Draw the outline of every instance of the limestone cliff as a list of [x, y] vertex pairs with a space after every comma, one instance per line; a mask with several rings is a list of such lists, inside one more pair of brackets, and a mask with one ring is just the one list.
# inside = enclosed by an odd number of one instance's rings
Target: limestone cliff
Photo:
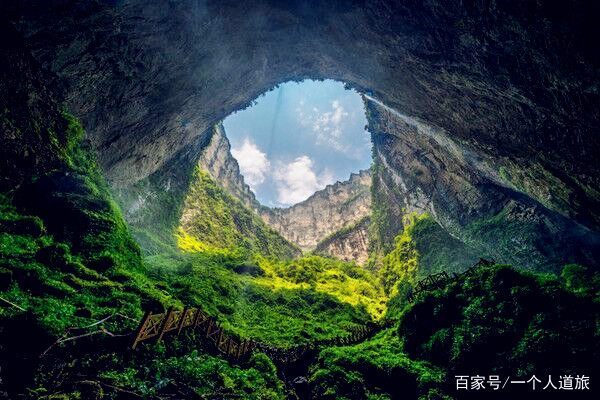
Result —
[[370, 172], [365, 170], [357, 174], [352, 174], [348, 181], [335, 183], [317, 192], [306, 200], [288, 208], [261, 209], [261, 215], [266, 223], [278, 231], [287, 239], [306, 251], [315, 249], [318, 243], [330, 235], [343, 228], [354, 224], [370, 214], [371, 201], [370, 192], [371, 177]]
[[315, 252], [319, 254], [330, 255], [345, 261], [354, 261], [361, 265], [365, 265], [368, 259], [369, 243], [369, 234], [370, 216], [366, 216], [352, 224], [348, 225], [328, 236], [316, 245]]
[[[162, 203], [177, 185], [183, 194], [187, 178], [173, 180], [191, 161], [213, 125], [278, 83], [310, 77], [337, 79], [373, 96], [408, 119], [436, 129], [421, 129], [417, 142], [382, 139], [377, 146], [388, 175], [384, 183], [391, 188], [392, 178], [402, 177], [410, 191], [421, 190], [437, 221], [449, 231], [486, 249], [519, 255], [510, 259], [533, 266], [591, 260], [590, 265], [597, 266], [595, 253], [578, 243], [581, 236], [600, 236], [600, 175], [598, 130], [600, 115], [597, 41], [600, 10], [595, 2], [572, 0], [561, 2], [526, 2], [514, 0], [500, 2], [386, 1], [277, 2], [261, 0], [252, 2], [187, 0], [167, 2], [155, 0], [91, 1], [23, 1], [2, 3], [2, 14], [16, 27], [34, 58], [55, 76], [62, 90], [61, 99], [83, 122], [99, 162], [128, 215], [156, 220], [155, 214], [177, 215], [181, 202]], [[507, 232], [505, 243], [498, 243], [498, 232], [471, 223], [483, 218]], [[404, 172], [411, 162], [422, 168]], [[408, 148], [410, 156], [403, 159], [402, 148]], [[523, 235], [522, 229], [542, 231]], [[523, 239], [538, 237], [541, 243]], [[522, 217], [536, 215], [528, 222]]]
[[305, 251], [317, 249], [319, 253], [331, 255], [347, 261], [354, 260], [361, 264], [367, 260], [368, 242], [368, 223], [370, 212], [370, 171], [363, 171], [357, 174], [352, 174], [349, 180], [331, 185], [315, 194], [303, 202], [292, 207], [284, 209], [273, 209], [260, 205], [241, 174], [237, 162], [230, 152], [231, 146], [220, 123], [213, 128], [209, 141], [201, 152], [197, 164], [200, 169], [205, 171], [231, 195], [241, 201], [245, 206], [261, 216], [266, 223], [289, 241], [297, 245]]
[[243, 176], [241, 175], [237, 161], [233, 157], [230, 151], [231, 147], [221, 124], [216, 124], [211, 131], [211, 137], [208, 143], [201, 153], [197, 164], [203, 170], [207, 171], [211, 176], [215, 180], [233, 196], [239, 200], [247, 207], [255, 211], [259, 209], [260, 205], [256, 199], [254, 194], [244, 180]]
[[[391, 244], [390, 239], [402, 228], [400, 220], [393, 217], [400, 215], [402, 209], [409, 211], [428, 212], [445, 231], [481, 256], [491, 257], [500, 262], [527, 268], [556, 270], [567, 261], [593, 265], [597, 256], [600, 238], [597, 233], [567, 218], [559, 210], [544, 203], [537, 191], [528, 195], [516, 188], [514, 183], [507, 179], [505, 171], [512, 169], [512, 162], [509, 158], [477, 151], [445, 130], [406, 116], [366, 96], [367, 114], [374, 147], [374, 172], [373, 234], [376, 250], [388, 251]], [[553, 180], [545, 178], [548, 193], [554, 191]]]

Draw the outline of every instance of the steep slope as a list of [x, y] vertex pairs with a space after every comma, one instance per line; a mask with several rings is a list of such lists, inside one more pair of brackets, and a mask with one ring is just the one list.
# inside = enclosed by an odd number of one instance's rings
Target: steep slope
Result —
[[[507, 179], [507, 170], [512, 170], [510, 158], [482, 154], [466, 143], [459, 141], [449, 132], [398, 112], [365, 95], [369, 125], [368, 129], [372, 134], [374, 157], [374, 193], [373, 216], [376, 247], [387, 252], [393, 244], [389, 241], [401, 225], [401, 219], [396, 218], [400, 209], [429, 213], [448, 234], [484, 256], [489, 256], [500, 262], [536, 269], [556, 270], [566, 263], [581, 263], [592, 266], [597, 265], [600, 248], [600, 234], [566, 217], [548, 202], [536, 195], [527, 195]], [[549, 175], [544, 180], [546, 189], [551, 192], [561, 192], [560, 183]]]
[[239, 200], [247, 207], [252, 210], [257, 211], [260, 206], [249, 186], [245, 183], [244, 178], [240, 172], [239, 165], [231, 153], [231, 146], [225, 134], [223, 126], [219, 123], [212, 128], [209, 143], [202, 150], [199, 159], [197, 163], [199, 167], [209, 173], [212, 178], [217, 182], [233, 196]]
[[[500, 212], [494, 205], [503, 204], [505, 215], [524, 223], [512, 224], [515, 231], [532, 225], [549, 231], [540, 241], [548, 240], [555, 249], [573, 238], [570, 234], [552, 235], [566, 225], [550, 214], [540, 215], [537, 208], [545, 207], [597, 233], [600, 226], [599, 142], [597, 137], [600, 115], [597, 71], [600, 60], [597, 42], [588, 38], [599, 36], [597, 2], [574, 0], [563, 2], [527, 2], [513, 0], [503, 2], [385, 1], [376, 2], [318, 1], [284, 3], [266, 0], [251, 2], [182, 0], [175, 2], [144, 0], [73, 2], [28, 0], [2, 3], [2, 10], [24, 36], [36, 59], [60, 78], [69, 107], [90, 127], [90, 138], [111, 184], [124, 190], [171, 164], [179, 155], [191, 153], [214, 124], [281, 81], [306, 77], [338, 79], [356, 87], [406, 116], [443, 131], [458, 144], [469, 147], [468, 159], [492, 159], [500, 177], [505, 180], [504, 190], [473, 191], [471, 185], [488, 184], [483, 180], [464, 182], [466, 196], [480, 197], [492, 213], [473, 212], [488, 221]], [[435, 178], [420, 187], [428, 197], [451, 195], [459, 183], [448, 170], [477, 176], [477, 167], [455, 159], [431, 157], [430, 145], [423, 140], [414, 143], [415, 157], [438, 166], [447, 179], [437, 179], [437, 170], [422, 176]], [[531, 253], [535, 259], [529, 266], [597, 258], [597, 254], [574, 257], [578, 244], [566, 251], [541, 251], [518, 239], [520, 259]], [[457, 238], [471, 209], [442, 209], [434, 217]], [[498, 243], [499, 231], [487, 236], [475, 225], [471, 236], [483, 249], [508, 248], [511, 242]], [[379, 149], [396, 175], [403, 174], [402, 157], [390, 147]], [[505, 201], [510, 189], [534, 200], [538, 204]], [[151, 197], [140, 207], [157, 208]], [[520, 216], [533, 214], [537, 220], [524, 221]], [[137, 196], [123, 196], [137, 202]]]
[[266, 223], [278, 231], [290, 241], [296, 243], [304, 250], [314, 250], [319, 242], [339, 230], [355, 223], [370, 214], [370, 186], [371, 176], [369, 171], [365, 170], [351, 175], [348, 181], [335, 183], [315, 193], [305, 201], [288, 208], [261, 209], [260, 213]]
[[183, 205], [178, 234], [179, 238], [179, 247], [185, 250], [192, 250], [201, 251], [215, 249], [225, 249], [229, 250], [241, 248], [267, 256], [273, 256], [281, 258], [291, 258], [299, 254], [299, 250], [263, 222], [260, 217], [231, 195], [222, 187], [206, 172], [197, 167]]
[[349, 224], [329, 235], [319, 242], [315, 248], [315, 253], [319, 254], [328, 255], [347, 261], [354, 261], [363, 266], [367, 262], [369, 247], [369, 234], [370, 216], [367, 215], [355, 222]]
[[361, 265], [368, 259], [368, 225], [370, 201], [370, 172], [366, 171], [351, 175], [348, 181], [337, 183], [317, 192], [304, 202], [286, 209], [273, 209], [260, 205], [254, 194], [244, 180], [237, 162], [231, 153], [231, 147], [222, 125], [218, 124], [213, 129], [206, 145], [201, 150], [197, 164], [202, 169], [230, 195], [261, 216], [264, 221], [289, 241], [297, 245], [304, 250], [316, 250], [320, 254], [333, 256], [346, 261], [356, 261]]

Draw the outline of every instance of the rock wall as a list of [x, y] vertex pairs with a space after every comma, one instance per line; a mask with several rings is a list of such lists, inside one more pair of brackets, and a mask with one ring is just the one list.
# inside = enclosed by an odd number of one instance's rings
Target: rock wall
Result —
[[232, 155], [230, 143], [226, 136], [222, 125], [217, 123], [211, 132], [211, 137], [208, 143], [202, 150], [197, 165], [202, 169], [207, 171], [212, 177], [217, 182], [222, 186], [233, 196], [240, 200], [245, 206], [254, 211], [258, 212], [260, 205], [251, 189], [245, 182], [243, 177], [240, 172], [238, 163]]
[[222, 125], [218, 124], [212, 130], [208, 142], [201, 150], [197, 164], [199, 168], [208, 172], [213, 179], [231, 195], [239, 200], [249, 209], [260, 215], [265, 222], [289, 241], [297, 245], [305, 251], [315, 250], [319, 253], [333, 256], [348, 261], [353, 260], [363, 265], [368, 257], [368, 232], [370, 209], [370, 171], [364, 171], [351, 175], [349, 180], [331, 185], [313, 195], [303, 202], [287, 209], [271, 209], [260, 204], [240, 173], [238, 163], [230, 152], [231, 147]]
[[288, 208], [263, 208], [260, 213], [266, 223], [278, 231], [287, 239], [306, 251], [314, 250], [319, 242], [342, 228], [352, 225], [370, 214], [371, 201], [370, 194], [371, 175], [369, 171], [365, 170], [357, 174], [351, 174], [350, 179], [344, 182], [338, 182], [319, 191], [306, 200]]
[[600, 246], [600, 234], [569, 219], [556, 210], [552, 210], [540, 202], [536, 196], [517, 191], [503, 172], [511, 162], [505, 158], [476, 152], [470, 146], [456, 141], [449, 132], [406, 116], [378, 102], [366, 98], [369, 127], [373, 139], [375, 159], [374, 178], [375, 192], [373, 208], [374, 217], [389, 222], [380, 236], [383, 249], [389, 242], [390, 232], [397, 232], [402, 222], [389, 217], [397, 214], [399, 209], [429, 213], [450, 235], [486, 257], [493, 257], [496, 261], [527, 268], [555, 270], [569, 261], [595, 266]]
[[[179, 165], [203, 142], [202, 136], [227, 115], [248, 105], [255, 97], [281, 81], [306, 78], [331, 78], [344, 81], [376, 98], [405, 117], [443, 130], [457, 147], [470, 152], [456, 155], [456, 166], [432, 158], [428, 144], [414, 149], [415, 159], [424, 159], [442, 173], [420, 187], [432, 203], [437, 220], [456, 236], [476, 217], [486, 218], [503, 212], [512, 221], [523, 221], [522, 215], [545, 215], [515, 229], [543, 229], [554, 244], [585, 236], [600, 229], [600, 143], [597, 139], [600, 124], [599, 55], [600, 7], [596, 2], [570, 0], [562, 2], [496, 1], [330, 1], [282, 2], [278, 1], [188, 0], [165, 2], [161, 0], [90, 1], [76, 0], [2, 2], [0, 15], [10, 20], [37, 61], [55, 76], [65, 102], [83, 122], [111, 185], [123, 192], [121, 203], [126, 210], [132, 208], [125, 200], [137, 202], [140, 182], [176, 175], [170, 168]], [[391, 142], [379, 146], [392, 175], [402, 175], [403, 161]], [[492, 172], [481, 173], [479, 160], [493, 159]], [[146, 214], [159, 207], [147, 200], [143, 205]], [[516, 239], [517, 252], [533, 250]], [[484, 247], [497, 249], [497, 240], [492, 236]], [[537, 266], [547, 255], [534, 252]], [[478, 233], [470, 235], [478, 241], [488, 240]]]
[[319, 242], [315, 248], [315, 253], [332, 256], [347, 261], [354, 261], [360, 265], [365, 265], [369, 256], [369, 231], [370, 217], [368, 216], [358, 221], [335, 232]]

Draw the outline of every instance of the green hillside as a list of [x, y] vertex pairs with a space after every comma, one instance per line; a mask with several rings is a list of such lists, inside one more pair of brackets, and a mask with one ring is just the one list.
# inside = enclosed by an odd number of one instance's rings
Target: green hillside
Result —
[[273, 256], [286, 259], [291, 258], [300, 254], [299, 249], [265, 224], [260, 217], [247, 208], [213, 180], [208, 173], [197, 168], [194, 173], [189, 190], [184, 201], [180, 226], [177, 233], [179, 247], [185, 251], [199, 251], [219, 249], [242, 249], [268, 256]]

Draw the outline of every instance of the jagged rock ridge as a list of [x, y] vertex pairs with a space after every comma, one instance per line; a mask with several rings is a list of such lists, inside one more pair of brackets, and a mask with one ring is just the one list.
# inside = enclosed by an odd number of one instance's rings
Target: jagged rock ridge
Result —
[[368, 170], [364, 170], [352, 175], [348, 181], [335, 183], [315, 193], [306, 200], [288, 208], [261, 209], [261, 215], [266, 222], [280, 232], [289, 240], [297, 244], [305, 251], [314, 250], [319, 242], [341, 229], [349, 226], [370, 215], [371, 201], [370, 189], [371, 181], [371, 175]]
[[363, 171], [351, 175], [348, 181], [335, 183], [315, 193], [307, 200], [288, 208], [269, 208], [260, 204], [240, 173], [239, 165], [231, 153], [231, 147], [222, 125], [218, 124], [213, 128], [210, 139], [201, 152], [197, 164], [199, 168], [209, 173], [213, 179], [248, 208], [259, 214], [266, 223], [289, 241], [297, 245], [304, 251], [310, 251], [318, 249], [319, 253], [334, 256], [347, 261], [354, 260], [361, 264], [367, 260], [368, 244], [368, 220], [370, 213], [370, 171]]
[[231, 146], [229, 141], [226, 137], [222, 124], [217, 124], [213, 128], [209, 142], [203, 149], [198, 162], [198, 166], [207, 172], [232, 195], [241, 201], [247, 207], [256, 212], [261, 207], [250, 187], [245, 183], [243, 175], [240, 172], [239, 165], [231, 153]]

